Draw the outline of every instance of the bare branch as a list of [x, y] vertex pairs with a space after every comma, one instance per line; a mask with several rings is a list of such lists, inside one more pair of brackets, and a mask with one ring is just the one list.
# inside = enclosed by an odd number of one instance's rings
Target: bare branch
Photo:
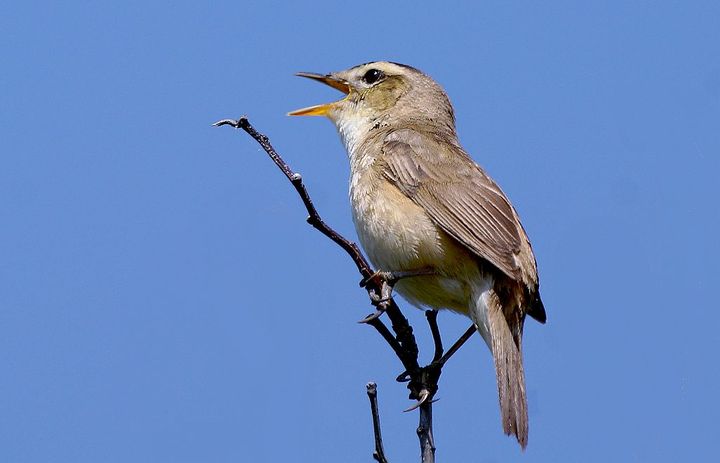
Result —
[[462, 346], [473, 335], [478, 331], [475, 325], [471, 325], [466, 331], [451, 347], [442, 357], [438, 362], [439, 366], [442, 367]]
[[379, 318], [373, 318], [368, 321], [367, 324], [375, 328], [378, 332], [386, 341], [390, 346], [399, 358], [402, 359], [406, 354], [402, 346], [395, 337], [386, 326]]
[[375, 450], [373, 453], [373, 458], [380, 463], [388, 463], [384, 453], [379, 417], [377, 394], [377, 385], [373, 382], [371, 382], [366, 385], [367, 393], [370, 401], [375, 445]]
[[295, 188], [302, 200], [309, 215], [307, 222], [344, 249], [355, 263], [363, 278], [369, 278], [373, 273], [369, 264], [356, 244], [346, 239], [332, 229], [322, 220], [313, 203], [303, 183], [301, 174], [294, 172], [276, 151], [270, 142], [268, 137], [258, 132], [249, 122], [245, 116], [241, 116], [237, 121], [229, 119], [220, 120], [212, 125], [217, 126], [229, 125], [243, 130], [259, 143], [264, 150], [290, 181]]

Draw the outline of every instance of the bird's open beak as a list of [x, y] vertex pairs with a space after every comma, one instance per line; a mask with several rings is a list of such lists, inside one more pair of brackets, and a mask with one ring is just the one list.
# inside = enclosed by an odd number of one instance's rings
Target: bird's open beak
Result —
[[[347, 95], [350, 91], [350, 87], [348, 83], [331, 75], [324, 75], [312, 73], [301, 72], [296, 74], [297, 76], [309, 78], [321, 82], [338, 90]], [[327, 114], [337, 102], [323, 104], [312, 106], [296, 110], [288, 113], [291, 116], [322, 116]]]

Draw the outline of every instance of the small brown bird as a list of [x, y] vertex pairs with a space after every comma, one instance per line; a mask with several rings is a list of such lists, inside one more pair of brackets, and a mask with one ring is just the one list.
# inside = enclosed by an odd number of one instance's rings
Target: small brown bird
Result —
[[529, 241], [517, 213], [496, 183], [464, 151], [457, 138], [453, 108], [445, 92], [434, 80], [413, 67], [389, 62], [372, 62], [327, 75], [303, 73], [297, 75], [322, 82], [344, 93], [343, 100], [293, 111], [289, 115], [324, 115], [335, 123], [349, 156], [351, 169], [350, 194], [353, 218], [361, 244], [375, 266], [385, 271], [417, 274], [397, 282], [395, 289], [415, 306], [451, 310], [471, 317], [494, 357], [503, 427], [506, 434], [514, 434], [524, 450], [527, 443], [528, 431], [527, 404], [521, 345], [525, 316], [529, 315], [544, 324], [546, 313], [540, 298], [536, 261]]

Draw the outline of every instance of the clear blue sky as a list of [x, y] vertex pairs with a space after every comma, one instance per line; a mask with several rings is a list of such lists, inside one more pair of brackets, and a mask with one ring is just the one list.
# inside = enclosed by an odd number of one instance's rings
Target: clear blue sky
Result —
[[[422, 68], [445, 87], [455, 105], [461, 142], [499, 182], [519, 211], [537, 253], [548, 324], [527, 323], [524, 347], [530, 406], [530, 442], [525, 454], [501, 432], [491, 358], [477, 336], [446, 367], [435, 409], [438, 462], [650, 462], [709, 461], [715, 458], [720, 416], [718, 352], [720, 262], [720, 4], [716, 2], [454, 2], [432, 7], [390, 2], [138, 2], [10, 2], [0, 14], [0, 418], [0, 460], [4, 462], [190, 462], [371, 461], [372, 435], [364, 383], [377, 381], [388, 456], [393, 461], [417, 461], [416, 414], [400, 412], [408, 406], [405, 387], [392, 381], [402, 368], [373, 329], [354, 323], [368, 312], [367, 297], [347, 256], [307, 225], [295, 192], [247, 135], [209, 125], [217, 119], [247, 114], [303, 176], [322, 214], [338, 230], [354, 238], [347, 197], [348, 160], [329, 121], [286, 117], [286, 111], [336, 98], [336, 91], [293, 76], [296, 71], [326, 72], [381, 58]], [[465, 319], [442, 313], [439, 320], [447, 342], [465, 329]], [[429, 345], [422, 312], [407, 308], [427, 353]]]

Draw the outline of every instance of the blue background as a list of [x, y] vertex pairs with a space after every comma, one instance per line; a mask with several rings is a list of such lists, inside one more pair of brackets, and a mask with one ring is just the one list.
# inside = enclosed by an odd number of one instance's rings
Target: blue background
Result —
[[[388, 457], [393, 461], [417, 461], [416, 414], [400, 412], [409, 405], [404, 386], [392, 381], [402, 368], [373, 329], [355, 323], [370, 310], [351, 261], [309, 225], [295, 192], [254, 142], [242, 132], [209, 126], [215, 120], [247, 114], [303, 176], [324, 219], [354, 240], [348, 205], [346, 156], [332, 125], [323, 119], [285, 117], [286, 111], [338, 98], [335, 90], [292, 76], [295, 71], [329, 72], [380, 58], [406, 63], [425, 70], [445, 87], [455, 105], [461, 142], [503, 187], [521, 214], [537, 255], [549, 324], [527, 323], [524, 347], [530, 406], [530, 442], [525, 454], [501, 432], [491, 357], [477, 336], [446, 367], [434, 412], [438, 461], [653, 462], [713, 460], [720, 418], [718, 353], [720, 89], [720, 4], [716, 2], [450, 2], [426, 6], [412, 2], [135, 2], [79, 2], [8, 2], [0, 15], [0, 453], [3, 462], [184, 462], [371, 461], [372, 433], [364, 383], [377, 380]], [[438, 320], [448, 343], [465, 329], [468, 320], [443, 312]], [[407, 308], [428, 361], [431, 348], [422, 312]]]

